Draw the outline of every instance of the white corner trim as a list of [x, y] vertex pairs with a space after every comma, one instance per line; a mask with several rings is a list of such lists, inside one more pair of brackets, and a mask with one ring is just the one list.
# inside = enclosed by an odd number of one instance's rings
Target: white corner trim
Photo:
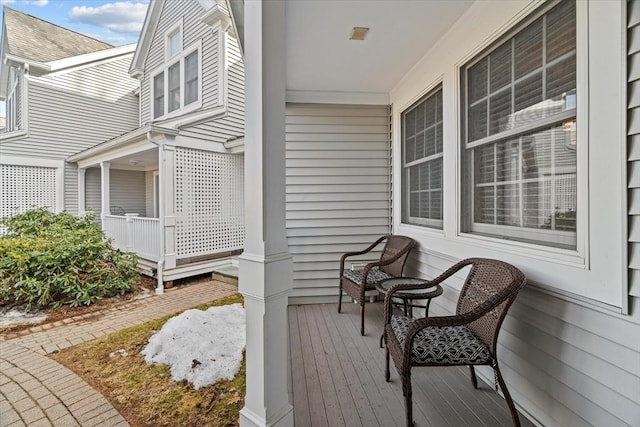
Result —
[[308, 103], [331, 104], [381, 105], [390, 106], [390, 97], [388, 93], [370, 92], [352, 92], [330, 91], [309, 91], [287, 90], [286, 97], [286, 101], [292, 103]]

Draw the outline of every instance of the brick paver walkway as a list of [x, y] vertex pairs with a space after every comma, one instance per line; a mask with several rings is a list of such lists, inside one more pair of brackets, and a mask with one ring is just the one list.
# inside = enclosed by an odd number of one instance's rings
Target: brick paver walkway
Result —
[[27, 426], [31, 427], [48, 426], [128, 426], [127, 422], [101, 394], [71, 371], [46, 356], [53, 352], [118, 331], [122, 329], [186, 310], [200, 304], [231, 295], [237, 292], [237, 287], [217, 281], [210, 281], [167, 290], [165, 294], [134, 301], [113, 309], [72, 318], [46, 325], [35, 327], [18, 334], [0, 336], [0, 427]]

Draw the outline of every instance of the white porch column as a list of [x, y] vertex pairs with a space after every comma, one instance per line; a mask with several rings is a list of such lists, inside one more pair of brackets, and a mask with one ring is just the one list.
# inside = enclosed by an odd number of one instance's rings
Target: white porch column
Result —
[[285, 1], [249, 1], [245, 3], [245, 118], [246, 122], [245, 147], [245, 190], [246, 234], [245, 249], [239, 264], [239, 290], [244, 295], [247, 320], [247, 341], [246, 356], [247, 376], [245, 404], [239, 415], [241, 427], [266, 426], [293, 426], [293, 411], [287, 387], [289, 346], [287, 307], [293, 272], [292, 258], [288, 251], [285, 229]]
[[85, 178], [86, 178], [86, 168], [77, 168], [78, 184], [78, 215], [81, 216], [85, 215], [86, 211], [86, 203], [85, 194], [86, 182]]
[[100, 162], [101, 172], [101, 217], [103, 228], [104, 230], [104, 223], [106, 215], [110, 215], [110, 163], [106, 162]]
[[175, 236], [176, 232], [175, 193], [174, 183], [175, 173], [175, 146], [167, 145], [160, 146], [160, 187], [159, 191], [160, 197], [160, 212], [161, 224], [163, 232], [163, 243], [164, 268], [174, 268], [176, 265], [176, 240]]

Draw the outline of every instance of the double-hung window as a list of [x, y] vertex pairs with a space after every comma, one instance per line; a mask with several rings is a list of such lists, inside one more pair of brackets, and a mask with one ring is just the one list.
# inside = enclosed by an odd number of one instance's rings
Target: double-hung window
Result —
[[173, 115], [190, 111], [200, 106], [202, 89], [201, 74], [201, 46], [200, 42], [183, 49], [182, 25], [178, 25], [167, 33], [165, 40], [165, 63], [152, 77], [153, 82], [152, 87], [153, 115], [154, 119], [159, 119], [169, 115]]
[[576, 18], [575, 1], [564, 0], [536, 16], [474, 58], [461, 69], [462, 101], [462, 202], [461, 223], [463, 232], [570, 249], [576, 249], [577, 188], [576, 75]]
[[443, 137], [442, 126], [443, 119], [442, 110], [442, 90], [439, 86], [402, 113], [402, 143], [403, 165], [402, 183], [403, 191], [403, 221], [407, 223], [442, 228]]

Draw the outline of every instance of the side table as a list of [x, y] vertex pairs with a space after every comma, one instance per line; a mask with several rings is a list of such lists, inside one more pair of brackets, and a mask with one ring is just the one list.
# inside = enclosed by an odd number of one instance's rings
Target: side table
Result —
[[[393, 294], [393, 298], [397, 298], [402, 300], [402, 305], [406, 316], [412, 318], [412, 308], [425, 308], [425, 316], [428, 316], [429, 307], [432, 299], [439, 296], [443, 293], [443, 288], [439, 285], [418, 289], [410, 289], [399, 291]], [[429, 280], [415, 278], [401, 277], [384, 279], [376, 285], [376, 289], [386, 297], [389, 290], [394, 286], [400, 284], [426, 284]], [[426, 304], [424, 305], [414, 303], [413, 300], [426, 300]], [[384, 335], [380, 339], [380, 346], [382, 349]]]

